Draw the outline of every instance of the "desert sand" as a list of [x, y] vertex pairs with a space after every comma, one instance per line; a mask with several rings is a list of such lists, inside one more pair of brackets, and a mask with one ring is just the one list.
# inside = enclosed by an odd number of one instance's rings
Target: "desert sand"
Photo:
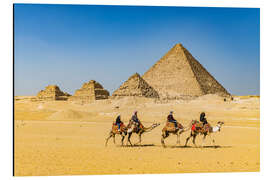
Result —
[[[66, 101], [31, 101], [31, 97], [16, 97], [15, 104], [14, 138], [15, 142], [15, 176], [36, 176], [105, 174], [183, 173], [202, 172], [224, 172], [259, 171], [260, 167], [260, 122], [259, 97], [235, 97], [233, 101], [224, 102], [222, 98], [214, 95], [206, 95], [191, 101], [179, 101], [157, 102], [151, 99], [143, 98], [124, 98], [117, 100], [99, 100], [94, 103], [84, 104]], [[165, 140], [167, 148], [161, 147], [161, 130], [165, 124], [167, 115], [170, 110], [174, 110], [175, 118], [186, 127], [192, 119], [198, 119], [200, 112], [205, 110], [209, 124], [214, 125], [219, 121], [224, 121], [225, 123], [220, 132], [213, 135], [216, 142], [214, 146], [210, 139], [206, 139], [205, 147], [200, 147], [202, 136], [197, 137], [197, 148], [193, 146], [192, 142], [189, 142], [188, 147], [184, 147], [185, 140], [190, 132], [184, 132], [181, 137], [181, 146], [176, 146], [176, 136], [172, 135]], [[160, 126], [142, 136], [142, 146], [120, 146], [120, 136], [116, 138], [116, 145], [110, 140], [107, 147], [105, 147], [105, 140], [117, 115], [121, 114], [123, 121], [127, 124], [135, 108], [138, 112], [138, 115], [144, 125], [149, 126], [154, 122], [161, 122]], [[130, 140], [134, 143], [138, 141], [138, 137], [135, 133]]]
[[[14, 124], [15, 130], [14, 134], [15, 152], [15, 176], [34, 176], [67, 175], [108, 174], [132, 174], [171, 173], [219, 172], [260, 171], [260, 98], [248, 96], [244, 97], [234, 97], [233, 101], [224, 102], [222, 97], [214, 95], [206, 95], [194, 100], [186, 101], [177, 100], [162, 102], [151, 99], [134, 97], [111, 100], [112, 99], [100, 100], [93, 103], [84, 104], [70, 101], [32, 101], [30, 97], [15, 97], [15, 107], [14, 111], [15, 119]], [[161, 147], [161, 129], [165, 126], [166, 117], [170, 110], [174, 111], [174, 117], [186, 127], [192, 119], [198, 119], [200, 112], [205, 111], [209, 123], [214, 126], [219, 121], [225, 122], [220, 132], [212, 135], [216, 141], [214, 146], [210, 140], [206, 138], [205, 147], [200, 146], [202, 135], [197, 138], [198, 147], [194, 147], [191, 141], [184, 147], [185, 140], [191, 131], [184, 132], [180, 137], [181, 145], [176, 147], [176, 136], [172, 135], [165, 140], [167, 148]], [[142, 146], [120, 146], [120, 136], [116, 138], [116, 145], [110, 140], [107, 147], [105, 147], [105, 140], [117, 115], [121, 114], [123, 122], [127, 124], [134, 110], [138, 110], [138, 116], [146, 127], [155, 122], [160, 122], [160, 126], [142, 136]], [[135, 133], [130, 140], [134, 143], [138, 141], [138, 137]]]

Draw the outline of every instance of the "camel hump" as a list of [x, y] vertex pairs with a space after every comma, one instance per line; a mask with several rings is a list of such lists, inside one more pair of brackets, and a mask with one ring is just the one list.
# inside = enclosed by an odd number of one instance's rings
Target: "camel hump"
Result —
[[173, 122], [167, 122], [165, 127], [164, 128], [163, 127], [164, 131], [168, 131], [172, 132], [175, 131], [175, 126]]
[[[168, 127], [175, 127], [175, 124], [172, 122], [167, 122], [166, 125]], [[181, 130], [183, 128], [182, 124], [178, 122], [177, 121], [177, 125]]]
[[[114, 122], [113, 121], [112, 127], [117, 127], [118, 129], [118, 125]], [[120, 127], [126, 127], [122, 121], [120, 124]]]
[[203, 127], [205, 131], [211, 131], [211, 127], [212, 128], [210, 124], [208, 123], [203, 126]]
[[[115, 122], [112, 127], [112, 132], [116, 133], [116, 134], [120, 133], [118, 130], [118, 126]], [[120, 126], [120, 130], [121, 132], [125, 132], [127, 129], [127, 127], [123, 124], [125, 123], [121, 123]]]
[[166, 125], [168, 127], [174, 127], [174, 123], [172, 122], [167, 122]]

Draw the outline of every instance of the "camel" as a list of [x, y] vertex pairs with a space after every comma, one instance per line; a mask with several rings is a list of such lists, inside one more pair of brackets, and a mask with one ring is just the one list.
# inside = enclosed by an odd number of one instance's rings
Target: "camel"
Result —
[[128, 132], [128, 137], [127, 144], [127, 146], [129, 142], [131, 146], [133, 145], [130, 140], [132, 133], [134, 133], [138, 134], [139, 138], [139, 140], [136, 144], [135, 142], [136, 146], [137, 144], [141, 145], [141, 135], [144, 133], [152, 131], [153, 129], [160, 125], [160, 123], [154, 123], [149, 127], [145, 127], [141, 124], [140, 123], [140, 128], [138, 129], [134, 122], [131, 119], [130, 121], [127, 127], [128, 127], [127, 134]]
[[195, 146], [196, 147], [195, 139], [198, 134], [202, 134], [203, 136], [203, 141], [201, 146], [205, 145], [204, 144], [205, 139], [207, 135], [211, 138], [214, 145], [215, 145], [215, 141], [211, 136], [212, 133], [220, 132], [221, 128], [221, 126], [225, 123], [221, 121], [218, 122], [216, 126], [212, 127], [209, 123], [204, 125], [198, 121], [194, 120], [193, 119], [191, 123], [192, 125], [191, 131], [190, 135], [186, 140], [185, 146], [187, 146], [187, 144], [190, 138], [193, 137], [193, 143]]
[[177, 140], [176, 144], [179, 145], [180, 145], [180, 135], [188, 129], [188, 128], [189, 127], [185, 128], [179, 123], [177, 123], [178, 127], [178, 129], [176, 129], [174, 123], [170, 122], [167, 122], [165, 126], [162, 130], [162, 132], [161, 143], [163, 147], [166, 147], [164, 142], [165, 138], [169, 137], [170, 133], [171, 134], [177, 135]]
[[106, 139], [105, 146], [107, 146], [107, 144], [110, 138], [113, 137], [113, 141], [115, 145], [115, 135], [119, 135], [123, 138], [121, 140], [121, 144], [123, 147], [123, 142], [125, 137], [127, 134], [127, 127], [123, 124], [125, 123], [121, 123], [120, 127], [120, 131], [118, 131], [118, 126], [114, 123], [113, 122], [112, 129], [109, 134], [109, 135]]

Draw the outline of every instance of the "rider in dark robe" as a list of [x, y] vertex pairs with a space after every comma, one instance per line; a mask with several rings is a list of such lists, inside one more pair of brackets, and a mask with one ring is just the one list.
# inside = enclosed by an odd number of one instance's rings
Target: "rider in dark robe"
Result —
[[177, 121], [174, 119], [173, 115], [173, 111], [170, 111], [170, 113], [167, 118], [168, 122], [170, 122], [174, 123], [176, 129], [178, 129]]
[[134, 123], [135, 121], [135, 124], [138, 129], [139, 132], [140, 129], [140, 125], [141, 123], [137, 116], [137, 111], [135, 111], [131, 119]]
[[120, 131], [121, 123], [122, 123], [120, 115], [118, 115], [116, 119], [116, 124], [118, 127], [118, 131]]
[[204, 127], [205, 124], [208, 124], [207, 119], [205, 117], [205, 113], [203, 111], [200, 115], [200, 122], [202, 122]]

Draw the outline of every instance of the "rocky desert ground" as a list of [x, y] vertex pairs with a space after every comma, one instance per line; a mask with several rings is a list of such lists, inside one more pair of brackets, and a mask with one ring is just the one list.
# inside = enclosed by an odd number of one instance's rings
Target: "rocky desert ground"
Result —
[[[33, 101], [32, 97], [16, 96], [14, 102], [15, 107], [14, 112], [15, 176], [75, 175], [106, 174], [120, 174], [179, 173], [259, 171], [260, 167], [260, 98], [256, 96], [235, 96], [233, 101], [224, 101], [221, 97], [214, 95], [205, 95], [193, 100], [186, 101], [176, 100], [163, 102], [149, 98], [129, 97], [117, 99], [106, 99], [84, 104], [74, 101]], [[176, 136], [171, 136], [165, 140], [167, 148], [161, 147], [161, 130], [165, 125], [167, 116], [170, 110], [174, 110], [174, 117], [186, 127], [192, 119], [198, 119], [200, 112], [205, 111], [209, 123], [214, 126], [219, 121], [225, 121], [221, 131], [212, 136], [216, 141], [215, 146], [208, 138], [204, 147], [194, 147], [191, 141], [188, 146], [184, 147], [185, 140], [190, 132], [184, 132], [180, 138], [182, 144], [176, 147]], [[142, 146], [120, 146], [120, 137], [116, 137], [116, 146], [111, 139], [105, 148], [105, 140], [117, 115], [121, 114], [123, 122], [127, 124], [134, 110], [138, 110], [138, 116], [146, 128], [156, 121], [162, 124], [150, 132], [142, 136]], [[131, 142], [136, 142], [139, 138], [136, 134], [131, 137]], [[199, 136], [196, 143], [200, 145], [203, 136]]]

